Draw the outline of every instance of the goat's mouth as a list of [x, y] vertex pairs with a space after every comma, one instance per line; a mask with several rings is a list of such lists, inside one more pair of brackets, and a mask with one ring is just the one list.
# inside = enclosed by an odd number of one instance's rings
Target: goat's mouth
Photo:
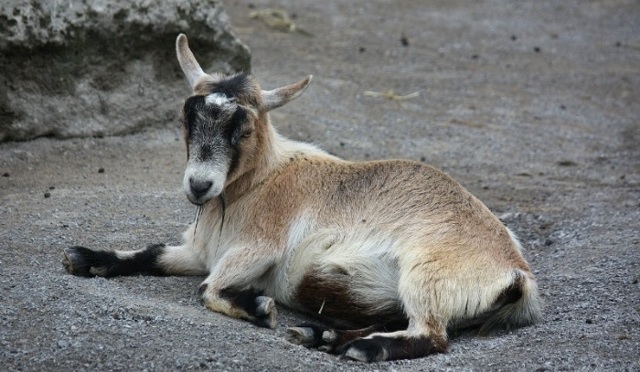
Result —
[[207, 203], [210, 199], [204, 200], [195, 200], [188, 196], [187, 198], [191, 204], [198, 206], [202, 206]]
[[197, 196], [187, 191], [186, 196], [190, 203], [197, 206], [202, 206], [211, 200], [216, 198], [218, 196]]
[[222, 188], [214, 186], [210, 187], [202, 188], [195, 187], [192, 185], [185, 187], [184, 191], [188, 200], [193, 204], [197, 206], [201, 206], [218, 197], [222, 194]]

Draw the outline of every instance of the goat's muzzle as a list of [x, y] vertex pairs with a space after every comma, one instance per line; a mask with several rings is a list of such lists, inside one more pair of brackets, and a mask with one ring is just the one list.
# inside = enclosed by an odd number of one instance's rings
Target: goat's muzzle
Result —
[[189, 184], [191, 193], [196, 199], [200, 199], [208, 193], [214, 183], [210, 181], [196, 180], [193, 178], [189, 178]]

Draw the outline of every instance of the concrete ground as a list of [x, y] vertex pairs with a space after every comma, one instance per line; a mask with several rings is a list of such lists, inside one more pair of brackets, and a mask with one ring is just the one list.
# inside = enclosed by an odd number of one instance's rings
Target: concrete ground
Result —
[[[66, 274], [61, 262], [63, 247], [78, 244], [105, 249], [133, 249], [157, 242], [176, 243], [196, 212], [180, 190], [185, 154], [177, 126], [120, 137], [55, 140], [43, 138], [28, 142], [0, 144], [0, 370], [300, 370], [342, 371], [495, 370], [640, 370], [640, 324], [640, 4], [636, 1], [390, 1], [331, 2], [309, 1], [228, 1], [227, 8], [238, 36], [253, 49], [253, 72], [268, 89], [314, 74], [314, 81], [303, 97], [272, 114], [273, 123], [288, 137], [312, 141], [347, 159], [408, 158], [425, 161], [445, 170], [486, 203], [523, 240], [526, 256], [537, 276], [546, 305], [542, 324], [484, 338], [465, 335], [452, 340], [448, 353], [415, 360], [365, 365], [289, 344], [284, 338], [284, 330], [304, 318], [281, 307], [278, 329], [271, 331], [209, 312], [200, 305], [196, 289], [202, 277], [161, 277], [79, 278]], [[251, 12], [270, 7], [286, 8], [300, 32], [283, 32], [249, 16]], [[391, 90], [402, 96], [418, 91], [420, 96], [400, 101], [366, 95], [365, 91], [385, 92]]]

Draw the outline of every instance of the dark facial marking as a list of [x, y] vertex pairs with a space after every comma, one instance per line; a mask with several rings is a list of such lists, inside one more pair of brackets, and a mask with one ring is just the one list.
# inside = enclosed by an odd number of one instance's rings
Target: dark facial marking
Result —
[[186, 130], [186, 136], [188, 140], [191, 136], [193, 131], [193, 126], [195, 125], [198, 111], [202, 110], [205, 104], [205, 96], [193, 96], [186, 99], [183, 109], [184, 116], [183, 117], [183, 123]]
[[[221, 127], [218, 123], [222, 112], [219, 106], [208, 104], [207, 105], [205, 96], [191, 96], [185, 100], [183, 111], [184, 113], [184, 124], [187, 131], [187, 141], [191, 140], [195, 136], [204, 137], [215, 134], [219, 131]], [[202, 117], [206, 118], [206, 122], [202, 123]], [[215, 125], [211, 125], [211, 123], [215, 123]]]
[[248, 129], [246, 125], [248, 113], [243, 107], [239, 107], [234, 113], [231, 119], [230, 125], [229, 136], [229, 141], [233, 147], [237, 147], [238, 143], [242, 138], [242, 136], [248, 133]]
[[220, 93], [230, 98], [235, 97], [242, 105], [249, 105], [256, 108], [260, 106], [259, 97], [259, 89], [248, 74], [244, 73], [241, 73], [236, 75], [222, 78], [218, 81], [209, 83], [203, 88], [210, 93]]
[[[220, 120], [221, 112], [220, 108], [216, 105], [206, 104], [206, 96], [192, 96], [185, 101], [184, 110], [184, 123], [186, 131], [187, 151], [197, 151], [198, 159], [205, 161], [210, 159], [217, 154], [219, 154], [219, 149], [215, 150], [212, 146], [212, 139], [220, 135], [226, 144], [226, 150], [231, 162], [228, 174], [232, 174], [237, 167], [239, 160], [239, 144], [252, 129], [248, 124], [248, 114], [246, 109], [238, 107], [228, 120]], [[194, 142], [202, 143], [198, 150], [191, 148]], [[202, 123], [202, 117], [209, 119]]]
[[207, 160], [211, 158], [213, 154], [213, 152], [210, 145], [206, 144], [205, 144], [201, 146], [200, 150], [199, 159], [202, 160]]
[[227, 98], [236, 97], [242, 96], [248, 92], [250, 85], [248, 81], [248, 75], [244, 73], [242, 73], [211, 83], [209, 87], [211, 93], [220, 93], [224, 94]]
[[227, 133], [227, 138], [231, 147], [231, 161], [228, 173], [227, 175], [232, 174], [238, 166], [240, 154], [238, 143], [243, 139], [243, 135], [248, 132], [246, 127], [247, 119], [247, 111], [241, 107], [238, 108], [232, 117]]

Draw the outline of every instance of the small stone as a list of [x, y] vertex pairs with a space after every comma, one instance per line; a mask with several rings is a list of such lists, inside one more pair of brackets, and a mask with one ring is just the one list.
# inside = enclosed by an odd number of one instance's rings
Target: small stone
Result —
[[48, 192], [45, 192], [44, 195], [45, 198], [48, 198], [52, 195]]
[[585, 320], [586, 324], [593, 324], [593, 320], [589, 318]]
[[10, 174], [8, 172], [4, 172], [6, 173], [3, 173], [3, 177], [10, 177]]
[[102, 167], [101, 166], [98, 170], [98, 173], [104, 173], [105, 171], [106, 170]]
[[556, 163], [557, 165], [566, 167], [577, 166], [577, 163], [571, 160], [561, 160]]

